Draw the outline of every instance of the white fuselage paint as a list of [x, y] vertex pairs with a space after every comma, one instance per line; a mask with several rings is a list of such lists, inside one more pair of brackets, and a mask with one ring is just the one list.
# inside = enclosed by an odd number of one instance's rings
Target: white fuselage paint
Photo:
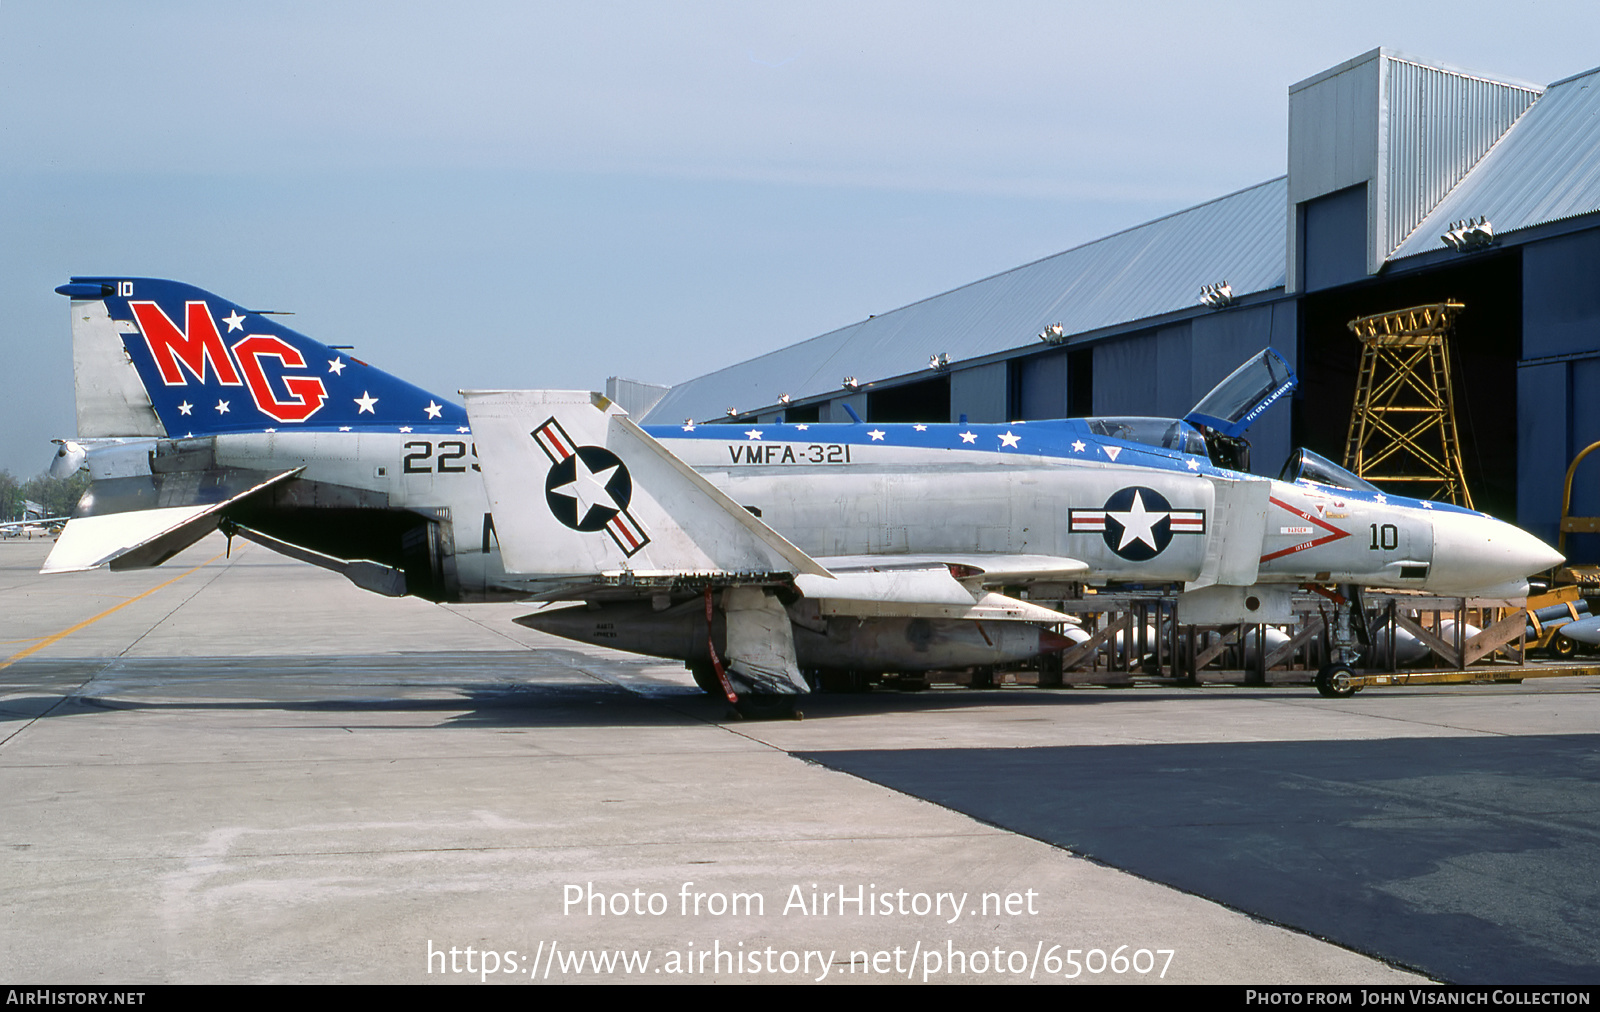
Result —
[[[794, 463], [782, 463], [783, 450], [764, 450], [760, 462], [731, 463], [745, 452], [736, 441], [662, 438], [663, 443], [736, 501], [759, 510], [764, 521], [812, 557], [941, 553], [1027, 553], [1075, 558], [1090, 565], [1087, 581], [1184, 582], [1199, 580], [1207, 564], [1207, 543], [1228, 519], [1218, 513], [1220, 482], [1263, 483], [1270, 498], [1264, 515], [1239, 518], [1228, 530], [1231, 553], [1257, 556], [1258, 583], [1349, 582], [1464, 594], [1519, 578], [1531, 552], [1549, 549], [1515, 527], [1490, 518], [1346, 498], [1338, 489], [1290, 484], [1229, 472], [1217, 477], [1144, 466], [970, 450], [937, 450], [855, 444], [848, 463], [805, 461], [806, 444], [794, 444]], [[227, 434], [215, 437], [218, 465], [270, 470], [304, 465], [304, 479], [380, 493], [392, 507], [448, 511], [463, 600], [527, 591], [530, 581], [504, 572], [493, 536], [483, 552], [489, 508], [470, 436], [365, 432]], [[1189, 531], [1169, 532], [1159, 553], [1133, 560], [1153, 508], [1122, 516], [1136, 528], [1112, 538], [1090, 529], [1115, 492], [1132, 488], [1155, 489], [1169, 504], [1164, 513], [1184, 513]], [[1448, 555], [1435, 559], [1436, 528], [1447, 532]]]

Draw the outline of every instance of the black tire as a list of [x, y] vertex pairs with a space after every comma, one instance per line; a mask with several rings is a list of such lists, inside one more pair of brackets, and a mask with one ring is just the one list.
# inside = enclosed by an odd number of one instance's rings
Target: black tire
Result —
[[796, 706], [799, 696], [791, 694], [750, 694], [740, 693], [738, 700], [734, 705], [736, 710], [743, 719], [763, 720], [794, 719], [797, 713]]
[[1320, 695], [1329, 698], [1348, 698], [1358, 690], [1356, 686], [1349, 684], [1348, 680], [1354, 676], [1354, 671], [1346, 664], [1327, 664], [1320, 669], [1315, 680], [1316, 687]]
[[720, 681], [713, 667], [708, 664], [693, 664], [688, 667], [696, 684], [706, 694], [719, 698], [726, 698]]

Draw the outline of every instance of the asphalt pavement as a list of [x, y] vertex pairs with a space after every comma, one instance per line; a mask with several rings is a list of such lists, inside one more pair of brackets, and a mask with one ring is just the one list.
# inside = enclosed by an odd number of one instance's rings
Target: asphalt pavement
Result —
[[1366, 691], [1349, 700], [1323, 700], [1308, 688], [955, 689], [808, 698], [800, 721], [741, 722], [675, 664], [559, 641], [511, 623], [526, 607], [387, 600], [260, 548], [212, 537], [155, 570], [37, 576], [49, 542], [0, 542], [0, 889], [0, 955], [7, 979], [32, 983], [710, 981], [1408, 984], [1416, 981], [1595, 982], [1596, 731], [1600, 729], [1600, 680], [1553, 679], [1510, 685]]

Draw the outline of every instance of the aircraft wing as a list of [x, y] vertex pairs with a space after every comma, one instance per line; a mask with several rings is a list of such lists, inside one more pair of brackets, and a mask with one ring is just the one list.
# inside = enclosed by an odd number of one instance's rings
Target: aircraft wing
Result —
[[157, 566], [219, 527], [222, 510], [300, 473], [302, 467], [275, 473], [229, 468], [199, 472], [185, 472], [104, 479], [92, 483], [40, 571], [46, 574], [90, 570], [109, 563], [114, 570]]
[[878, 555], [818, 558], [818, 562], [833, 572], [875, 568], [890, 569], [939, 565], [950, 567], [962, 583], [985, 587], [1026, 585], [1038, 582], [1063, 582], [1079, 579], [1091, 569], [1087, 563], [1066, 557], [1035, 554], [1000, 553], [955, 553], [951, 554]]

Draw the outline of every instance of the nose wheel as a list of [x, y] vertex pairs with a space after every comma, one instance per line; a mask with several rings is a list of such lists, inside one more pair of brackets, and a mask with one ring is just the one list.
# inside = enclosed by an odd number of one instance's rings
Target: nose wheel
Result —
[[1353, 695], [1360, 687], [1353, 684], [1354, 672], [1348, 665], [1337, 663], [1325, 665], [1319, 670], [1314, 682], [1320, 695], [1330, 698], [1346, 698]]

